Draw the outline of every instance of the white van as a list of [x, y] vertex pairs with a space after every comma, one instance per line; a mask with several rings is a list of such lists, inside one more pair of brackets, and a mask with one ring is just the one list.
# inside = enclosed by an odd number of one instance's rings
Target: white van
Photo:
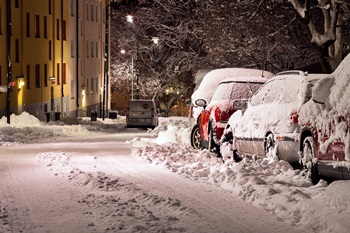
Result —
[[129, 100], [128, 105], [126, 117], [126, 127], [129, 128], [150, 128], [154, 129], [158, 124], [158, 116], [155, 102], [152, 100]]

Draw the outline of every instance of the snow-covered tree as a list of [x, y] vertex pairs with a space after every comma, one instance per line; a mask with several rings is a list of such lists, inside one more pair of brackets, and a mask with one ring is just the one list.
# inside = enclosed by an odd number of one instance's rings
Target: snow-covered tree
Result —
[[319, 47], [321, 63], [325, 72], [332, 72], [339, 64], [343, 60], [344, 44], [344, 31], [349, 29], [350, 19], [350, 0], [288, 0], [292, 5], [304, 23], [306, 25], [311, 38], [311, 42], [315, 44]]

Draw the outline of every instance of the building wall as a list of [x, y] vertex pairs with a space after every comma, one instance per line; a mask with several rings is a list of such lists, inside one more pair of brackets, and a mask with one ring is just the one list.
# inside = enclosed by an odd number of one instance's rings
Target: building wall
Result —
[[[12, 25], [11, 48], [12, 80], [17, 82], [11, 92], [11, 112], [19, 114], [24, 110], [42, 120], [46, 120], [45, 112], [60, 112], [62, 117], [76, 117], [89, 115], [91, 110], [101, 111], [103, 78], [104, 30], [103, 12], [107, 1], [103, 0], [11, 0]], [[7, 62], [6, 45], [7, 39], [6, 4], [7, 0], [0, 0], [0, 55], [1, 77], [0, 85], [7, 85]], [[6, 93], [0, 93], [0, 117], [6, 115]], [[18, 86], [18, 82], [20, 77], [24, 80], [25, 84], [20, 90]], [[109, 110], [109, 105], [105, 108]]]

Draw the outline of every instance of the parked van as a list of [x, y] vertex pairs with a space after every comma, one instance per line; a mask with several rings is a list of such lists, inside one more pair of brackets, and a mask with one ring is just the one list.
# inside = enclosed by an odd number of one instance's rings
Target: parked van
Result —
[[158, 124], [158, 116], [155, 102], [152, 100], [129, 100], [128, 105], [126, 117], [126, 127], [129, 128], [150, 128], [154, 129]]

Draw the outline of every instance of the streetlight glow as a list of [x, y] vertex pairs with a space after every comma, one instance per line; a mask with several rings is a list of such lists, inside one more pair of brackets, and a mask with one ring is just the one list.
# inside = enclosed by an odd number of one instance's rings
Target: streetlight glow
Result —
[[157, 37], [152, 37], [152, 40], [154, 44], [159, 44], [159, 38]]
[[123, 49], [122, 49], [119, 51], [123, 54], [125, 54], [127, 52]]
[[131, 15], [127, 15], [126, 18], [127, 18], [127, 22], [132, 23], [133, 23], [133, 16]]

